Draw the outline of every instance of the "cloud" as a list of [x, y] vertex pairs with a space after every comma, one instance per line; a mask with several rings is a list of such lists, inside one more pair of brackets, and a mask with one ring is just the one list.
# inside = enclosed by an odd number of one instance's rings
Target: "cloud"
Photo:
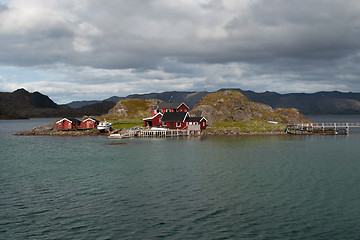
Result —
[[[99, 89], [99, 94], [122, 94], [175, 90], [203, 90], [205, 85], [210, 90], [225, 87], [238, 87], [258, 91], [272, 90], [286, 92], [359, 89], [359, 72], [358, 68], [360, 48], [360, 3], [354, 0], [344, 1], [308, 0], [300, 1], [276, 0], [186, 0], [178, 1], [156, 0], [146, 1], [136, 0], [130, 1], [58, 0], [11, 0], [0, 5], [0, 65], [5, 66], [13, 66], [19, 71], [45, 73], [36, 75], [41, 79], [29, 78], [25, 73], [20, 74], [24, 80], [7, 77], [0, 71], [3, 78], [13, 82], [6, 84], [14, 87], [32, 81], [34, 86], [60, 96], [62, 91], [59, 81], [71, 82], [78, 97], [82, 94], [86, 98], [95, 93], [92, 89]], [[110, 87], [106, 91], [103, 87]]]

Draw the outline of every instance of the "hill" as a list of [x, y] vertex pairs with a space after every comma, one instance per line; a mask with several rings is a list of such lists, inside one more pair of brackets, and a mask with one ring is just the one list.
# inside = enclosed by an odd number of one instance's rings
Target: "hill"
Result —
[[104, 101], [97, 103], [85, 106], [81, 108], [77, 109], [73, 109], [65, 105], [59, 105], [52, 101], [49, 97], [38, 92], [31, 93], [23, 89], [19, 89], [11, 93], [5, 92], [0, 92], [0, 119], [12, 119], [25, 118], [48, 117], [61, 117], [65, 116], [70, 117], [77, 117], [85, 115], [100, 115], [105, 113], [115, 105], [115, 103], [108, 101]]
[[[274, 92], [268, 92], [258, 93], [251, 91], [246, 91], [239, 89], [231, 89], [240, 92], [246, 96], [250, 100], [267, 104], [274, 108], [286, 108], [291, 107], [299, 109], [302, 113], [307, 115], [334, 114], [360, 114], [360, 93], [345, 93], [337, 91], [328, 92], [304, 93], [297, 93], [281, 94]], [[227, 89], [222, 89], [218, 91], [224, 91]]]
[[227, 90], [225, 91], [212, 93], [202, 98], [200, 102], [193, 109], [191, 113], [196, 116], [202, 116], [206, 118], [209, 126], [215, 128], [236, 129], [245, 132], [252, 131], [261, 132], [277, 130], [285, 130], [285, 124], [306, 122], [307, 120], [304, 115], [300, 113], [297, 109], [291, 108], [278, 108], [274, 109], [268, 105], [251, 101], [241, 93], [233, 90]]
[[104, 118], [109, 120], [112, 119], [140, 119], [145, 118], [150, 116], [151, 110], [155, 103], [159, 101], [160, 100], [149, 99], [151, 100], [135, 99], [127, 99], [125, 100], [119, 100], [117, 104], [111, 109], [110, 108], [109, 112], [101, 116], [101, 118]]

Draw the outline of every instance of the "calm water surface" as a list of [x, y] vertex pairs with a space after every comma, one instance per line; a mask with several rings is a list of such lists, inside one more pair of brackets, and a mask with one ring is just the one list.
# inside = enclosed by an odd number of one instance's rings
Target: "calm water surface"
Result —
[[[359, 239], [360, 225], [360, 134], [353, 133], [348, 136], [304, 136], [228, 137], [109, 140], [105, 137], [50, 137], [12, 136], [16, 131], [47, 124], [49, 119], [0, 121], [0, 239], [220, 239]], [[107, 145], [121, 141], [126, 145]]]

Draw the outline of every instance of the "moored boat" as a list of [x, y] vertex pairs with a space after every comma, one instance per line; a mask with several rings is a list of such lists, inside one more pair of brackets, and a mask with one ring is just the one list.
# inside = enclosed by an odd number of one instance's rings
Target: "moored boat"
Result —
[[99, 123], [99, 125], [97, 127], [98, 130], [101, 131], [109, 130], [110, 129], [112, 124], [109, 122], [108, 123], [105, 119], [105, 121]]

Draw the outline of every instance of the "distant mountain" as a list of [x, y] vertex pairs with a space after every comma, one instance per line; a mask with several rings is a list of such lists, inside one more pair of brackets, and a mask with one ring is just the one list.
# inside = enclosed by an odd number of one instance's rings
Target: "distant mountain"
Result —
[[69, 107], [75, 109], [81, 108], [85, 106], [97, 103], [98, 103], [102, 102], [98, 100], [91, 100], [93, 101], [89, 100], [91, 101], [73, 101], [69, 103], [65, 104]]
[[[304, 93], [297, 93], [281, 94], [274, 92], [265, 92], [259, 93], [252, 91], [246, 91], [239, 89], [230, 89], [240, 92], [246, 96], [249, 100], [267, 104], [274, 108], [296, 108], [306, 115], [327, 114], [360, 114], [360, 93], [345, 93], [336, 91], [330, 92]], [[141, 99], [159, 99], [167, 102], [171, 100], [174, 102], [185, 102], [191, 109], [199, 102], [202, 97], [207, 95], [209, 92], [182, 92], [173, 91], [169, 92], [144, 94], [137, 94], [129, 95], [126, 97], [118, 97], [114, 96], [105, 100], [110, 101], [117, 102], [121, 100], [138, 98]], [[224, 91], [228, 89], [221, 89], [218, 91]]]
[[31, 93], [23, 89], [19, 89], [11, 93], [5, 92], [0, 92], [0, 119], [15, 119], [22, 118], [45, 117], [79, 117], [85, 115], [101, 115], [108, 112], [116, 103], [105, 101], [85, 106], [77, 109], [73, 109], [65, 105], [59, 105], [53, 102], [49, 97], [38, 92]]
[[[104, 100], [105, 101], [111, 101], [116, 103], [120, 100], [133, 99], [143, 99], [141, 100], [156, 99], [161, 100], [165, 102], [170, 102], [168, 101], [177, 102], [184, 102], [188, 105], [190, 109], [196, 104], [199, 102], [202, 97], [208, 94], [208, 92], [185, 92], [171, 91], [169, 92], [156, 93], [142, 94], [134, 94], [123, 97], [113, 96]], [[77, 108], [77, 106], [86, 106], [86, 105], [94, 103], [95, 101], [81, 101], [76, 102], [71, 102], [66, 105], [73, 108]]]
[[[191, 110], [196, 104], [200, 102], [201, 98], [210, 93], [206, 92], [181, 92], [175, 91], [158, 93], [140, 94], [133, 94], [126, 97], [120, 97], [114, 96], [102, 101], [95, 100], [91, 101], [83, 101], [73, 102], [66, 105], [59, 105], [53, 102], [49, 97], [38, 92], [30, 93], [24, 89], [18, 89], [12, 93], [0, 92], [0, 118], [18, 118], [41, 117], [60, 117], [65, 116], [72, 117], [77, 117], [85, 115], [101, 115], [107, 113], [119, 100], [132, 99], [158, 99], [167, 102], [171, 101], [176, 102], [185, 102]], [[315, 114], [360, 114], [360, 93], [345, 93], [336, 91], [330, 92], [304, 93], [297, 93], [281, 94], [274, 92], [264, 92], [260, 93], [238, 89], [232, 89], [245, 95], [249, 100], [267, 104], [274, 108], [297, 108], [304, 114], [308, 115]], [[221, 89], [218, 91], [225, 91], [225, 89]]]
[[106, 100], [102, 101], [96, 102], [95, 103], [81, 107], [82, 108], [75, 109], [75, 110], [78, 114], [78, 116], [85, 116], [83, 115], [92, 116], [98, 116], [106, 113], [116, 105], [116, 103], [111, 101], [105, 101]]
[[[274, 92], [268, 92], [258, 93], [251, 91], [244, 91], [240, 89], [231, 89], [243, 93], [248, 99], [252, 101], [264, 103], [269, 105], [274, 108], [286, 108], [290, 107], [299, 109], [302, 113], [307, 115], [334, 114], [360, 114], [360, 93], [346, 93], [335, 91], [330, 92], [302, 93], [297, 93], [281, 94]], [[222, 89], [218, 91], [223, 91], [227, 89]]]

